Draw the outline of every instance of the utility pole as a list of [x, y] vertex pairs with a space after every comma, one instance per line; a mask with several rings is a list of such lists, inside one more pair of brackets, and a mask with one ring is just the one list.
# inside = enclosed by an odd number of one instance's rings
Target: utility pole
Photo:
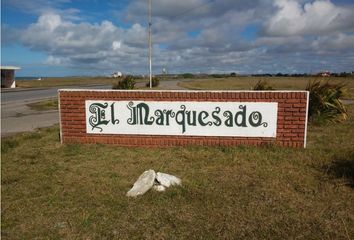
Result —
[[152, 22], [152, 18], [151, 14], [152, 10], [152, 0], [149, 0], [149, 32], [149, 76], [150, 90], [152, 87], [152, 38], [151, 34]]

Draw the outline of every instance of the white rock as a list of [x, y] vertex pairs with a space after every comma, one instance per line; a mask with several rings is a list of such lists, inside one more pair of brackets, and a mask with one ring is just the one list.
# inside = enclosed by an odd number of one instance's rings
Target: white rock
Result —
[[166, 187], [162, 185], [154, 185], [153, 188], [155, 191], [162, 192], [166, 190]]
[[156, 174], [154, 170], [147, 170], [149, 171], [145, 171], [142, 175], [140, 175], [138, 179], [134, 184], [132, 188], [127, 192], [126, 196], [131, 197], [136, 197], [136, 196], [145, 194], [153, 185], [156, 177]]
[[178, 178], [174, 176], [169, 174], [163, 173], [158, 172], [156, 175], [156, 180], [162, 185], [166, 187], [169, 187], [175, 185], [181, 185], [181, 179]]

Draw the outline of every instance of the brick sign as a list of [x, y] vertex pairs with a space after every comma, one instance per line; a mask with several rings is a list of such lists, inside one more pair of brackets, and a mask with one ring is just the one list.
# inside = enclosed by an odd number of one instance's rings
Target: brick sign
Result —
[[92, 90], [59, 90], [61, 141], [65, 143], [105, 143], [126, 146], [164, 146], [197, 144], [198, 145], [228, 145], [247, 144], [260, 145], [272, 143], [285, 146], [300, 147], [306, 147], [306, 135], [308, 96], [308, 92], [304, 91], [287, 92], [273, 91], [253, 91], [249, 92], [239, 91], [142, 91]]
[[86, 132], [92, 134], [131, 134], [154, 135], [209, 136], [222, 136], [261, 137], [276, 137], [277, 109], [277, 103], [227, 102], [191, 102], [153, 101], [97, 101], [85, 100], [86, 112]]

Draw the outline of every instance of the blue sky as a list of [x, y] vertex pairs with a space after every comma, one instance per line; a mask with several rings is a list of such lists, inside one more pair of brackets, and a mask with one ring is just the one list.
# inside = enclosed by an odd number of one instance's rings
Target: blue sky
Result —
[[[186, 72], [221, 73], [237, 72], [242, 74], [251, 73], [274, 73], [278, 72], [291, 73], [313, 73], [326, 70], [338, 72], [354, 70], [354, 2], [350, 0], [256, 0], [252, 1], [238, 0], [152, 0], [153, 6], [153, 71], [160, 74], [163, 68], [172, 73], [182, 73]], [[110, 0], [106, 1], [90, 0], [2, 0], [1, 17], [2, 30], [1, 47], [1, 64], [21, 66], [17, 76], [62, 76], [85, 75], [107, 75], [115, 71], [137, 74], [148, 74], [147, 29], [147, 0]]]

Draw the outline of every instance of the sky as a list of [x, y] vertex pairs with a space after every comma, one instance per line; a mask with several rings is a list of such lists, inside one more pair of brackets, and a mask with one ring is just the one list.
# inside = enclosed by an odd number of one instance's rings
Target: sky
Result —
[[[354, 71], [354, 0], [177, 0], [152, 0], [153, 74], [160, 74], [164, 68], [169, 73], [229, 73], [233, 72], [241, 74], [260, 73], [314, 73], [327, 70], [333, 72]], [[1, 0], [1, 65], [14, 65], [23, 68], [17, 72], [17, 76], [85, 76], [108, 75], [119, 70], [125, 74], [148, 74], [148, 0]]]

